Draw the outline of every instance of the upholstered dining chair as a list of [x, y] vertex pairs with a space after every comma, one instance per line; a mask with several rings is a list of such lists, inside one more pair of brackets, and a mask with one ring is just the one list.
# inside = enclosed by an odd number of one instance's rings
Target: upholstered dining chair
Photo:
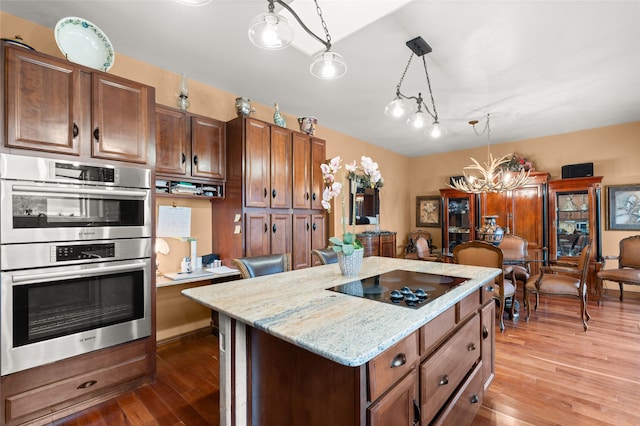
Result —
[[521, 237], [511, 234], [507, 234], [503, 236], [502, 241], [499, 246], [503, 253], [503, 262], [508, 263], [512, 268], [517, 284], [524, 286], [530, 277], [530, 268], [528, 260], [528, 241]]
[[511, 268], [503, 269], [503, 253], [501, 249], [485, 241], [472, 241], [459, 244], [454, 248], [453, 255], [453, 262], [459, 264], [499, 268], [508, 273], [511, 279], [505, 279], [505, 272], [496, 277], [496, 282], [497, 290], [495, 293], [500, 304], [500, 330], [504, 331], [505, 328], [503, 319], [507, 298], [512, 298], [510, 310], [510, 318], [513, 319], [515, 315], [515, 302], [516, 285]]
[[412, 231], [408, 236], [408, 243], [405, 248], [404, 259], [412, 259], [432, 261], [437, 261], [441, 258], [432, 254], [431, 235], [428, 231]]
[[278, 254], [239, 258], [233, 259], [231, 263], [239, 269], [242, 278], [250, 278], [284, 272], [291, 270], [291, 253], [285, 253], [283, 254]]
[[527, 310], [526, 320], [529, 321], [530, 315], [530, 295], [536, 294], [535, 310], [537, 310], [539, 301], [539, 295], [556, 296], [565, 296], [578, 298], [580, 301], [580, 313], [585, 333], [588, 327], [587, 322], [590, 318], [586, 305], [587, 285], [586, 280], [587, 276], [591, 246], [589, 240], [580, 253], [576, 267], [553, 265], [542, 267], [539, 277], [531, 277], [525, 286], [524, 302], [526, 306]]
[[332, 248], [324, 248], [322, 249], [314, 249], [311, 251], [312, 255], [316, 257], [320, 262], [323, 265], [337, 263], [338, 259], [337, 254]]
[[623, 302], [623, 284], [631, 284], [640, 285], [640, 235], [623, 238], [619, 243], [619, 256], [604, 256], [605, 260], [618, 259], [618, 269], [605, 269], [597, 273], [598, 287], [600, 293], [598, 303], [600, 304], [603, 298], [603, 280], [618, 282], [620, 291], [620, 301]]

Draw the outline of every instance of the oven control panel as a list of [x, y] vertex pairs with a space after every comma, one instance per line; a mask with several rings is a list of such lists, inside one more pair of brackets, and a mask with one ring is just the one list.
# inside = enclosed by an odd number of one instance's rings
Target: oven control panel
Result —
[[116, 257], [115, 243], [106, 243], [102, 244], [65, 245], [55, 246], [55, 262], [63, 262], [76, 260], [95, 259], [112, 259]]

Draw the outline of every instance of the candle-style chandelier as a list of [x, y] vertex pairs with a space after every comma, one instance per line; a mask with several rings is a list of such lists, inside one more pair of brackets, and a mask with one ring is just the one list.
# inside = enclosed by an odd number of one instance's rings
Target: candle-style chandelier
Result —
[[471, 160], [474, 164], [464, 167], [463, 172], [463, 176], [459, 178], [453, 178], [451, 183], [447, 186], [468, 193], [476, 193], [501, 192], [513, 190], [525, 184], [529, 176], [529, 170], [521, 169], [515, 172], [507, 170], [506, 166], [510, 161], [513, 155], [511, 153], [495, 159], [490, 152], [489, 148], [490, 144], [490, 115], [487, 114], [486, 121], [484, 129], [480, 132], [476, 129], [477, 120], [473, 120], [469, 122], [472, 126], [476, 135], [481, 136], [486, 133], [487, 135], [487, 162], [482, 165], [475, 159], [471, 157]]
[[[428, 125], [425, 133], [433, 138], [438, 138], [444, 133], [438, 121], [438, 116], [432, 91], [425, 56], [432, 51], [430, 45], [419, 36], [405, 43], [410, 48], [412, 52], [399, 82], [396, 87], [396, 97], [385, 106], [385, 115], [395, 118], [400, 118], [404, 116], [409, 112], [411, 108], [409, 100], [415, 100], [417, 104], [417, 110], [409, 116], [406, 123], [410, 127], [417, 129], [421, 129]], [[401, 92], [401, 87], [412, 60], [415, 55], [422, 57], [422, 58], [432, 109], [424, 102], [421, 91], [417, 96], [407, 96]]]

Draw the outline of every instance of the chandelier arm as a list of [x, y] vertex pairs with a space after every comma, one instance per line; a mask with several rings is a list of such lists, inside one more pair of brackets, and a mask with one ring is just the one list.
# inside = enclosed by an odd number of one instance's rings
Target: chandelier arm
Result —
[[[326, 28], [326, 23], [325, 25], [320, 12], [320, 17], [327, 36], [327, 40], [322, 39], [314, 33], [305, 25], [301, 19], [291, 7], [286, 3], [282, 0], [268, 0], [270, 4], [269, 6], [270, 8], [274, 1], [280, 5], [288, 11], [297, 21], [304, 30], [310, 35], [326, 47], [326, 51], [329, 51], [331, 47], [330, 37]], [[317, 7], [317, 1], [316, 4]]]

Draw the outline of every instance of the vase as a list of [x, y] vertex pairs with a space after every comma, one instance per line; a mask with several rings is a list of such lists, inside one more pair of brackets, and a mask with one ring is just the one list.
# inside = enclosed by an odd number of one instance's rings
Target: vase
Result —
[[489, 215], [487, 216], [483, 216], [484, 222], [482, 226], [478, 228], [478, 237], [479, 239], [490, 243], [496, 246], [500, 244], [503, 238], [504, 234], [503, 228], [496, 224], [496, 219], [499, 217], [496, 215]]
[[255, 109], [251, 106], [249, 98], [243, 97], [238, 97], [235, 101], [236, 112], [238, 116], [249, 116], [250, 114], [255, 112]]
[[355, 249], [352, 255], [345, 256], [343, 252], [338, 252], [337, 254], [339, 267], [343, 275], [348, 277], [357, 276], [362, 266], [363, 260], [364, 248]]
[[310, 117], [306, 116], [304, 117], [299, 117], [298, 120], [300, 127], [300, 131], [306, 134], [313, 136], [315, 131], [318, 120], [314, 117]]

